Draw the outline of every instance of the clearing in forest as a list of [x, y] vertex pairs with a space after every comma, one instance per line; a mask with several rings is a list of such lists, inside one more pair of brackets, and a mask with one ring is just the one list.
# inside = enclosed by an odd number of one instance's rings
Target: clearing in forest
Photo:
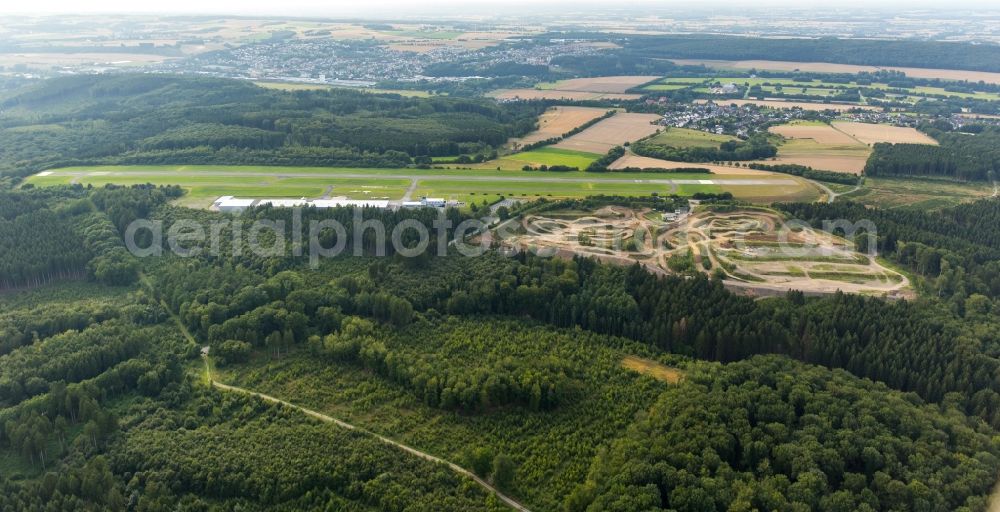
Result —
[[683, 380], [685, 374], [681, 370], [667, 366], [652, 360], [631, 356], [625, 356], [622, 361], [622, 366], [629, 369], [658, 380], [672, 384], [676, 384]]

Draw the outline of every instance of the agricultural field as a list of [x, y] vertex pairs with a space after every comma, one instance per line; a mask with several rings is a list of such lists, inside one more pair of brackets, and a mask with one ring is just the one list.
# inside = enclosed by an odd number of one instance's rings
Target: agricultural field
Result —
[[740, 176], [768, 179], [768, 178], [787, 177], [788, 175], [736, 166], [697, 162], [680, 162], [636, 155], [628, 150], [625, 155], [610, 165], [610, 169], [618, 171], [625, 169], [675, 169], [696, 168], [709, 170], [713, 175]]
[[[859, 109], [876, 111], [882, 108], [870, 105], [863, 105], [836, 103], [827, 103], [796, 101], [741, 99], [727, 99], [718, 101], [721, 103], [740, 106], [750, 104], [773, 108], [801, 108], [805, 110], [815, 110], [817, 111], [830, 110], [842, 112], [854, 109]], [[694, 103], [705, 103], [709, 100], [699, 99]]]
[[658, 79], [658, 76], [607, 76], [609, 77], [586, 78], [579, 78], [563, 80], [558, 82], [537, 84], [536, 88], [544, 90], [574, 91], [604, 93], [624, 93], [631, 89]]
[[880, 142], [884, 142], [896, 144], [901, 143], [924, 144], [938, 145], [937, 141], [914, 128], [908, 127], [900, 127], [882, 124], [839, 121], [833, 121], [832, 126], [838, 130], [863, 143], [870, 145]]
[[658, 83], [643, 87], [643, 90], [652, 92], [659, 91], [667, 91], [683, 89], [690, 87], [691, 85], [687, 84], [677, 83], [670, 84]]
[[730, 141], [739, 140], [735, 137], [727, 135], [720, 135], [703, 131], [684, 128], [669, 127], [648, 140], [653, 143], [668, 146], [679, 148], [700, 147], [712, 147], [717, 148], [720, 144]]
[[596, 153], [566, 149], [550, 146], [540, 148], [530, 151], [514, 153], [503, 157], [497, 161], [484, 162], [480, 167], [487, 169], [499, 166], [503, 169], [520, 170], [526, 165], [534, 167], [560, 165], [574, 167], [583, 170], [602, 155]]
[[825, 73], [846, 73], [873, 72], [882, 69], [900, 71], [911, 77], [918, 78], [937, 78], [949, 80], [966, 80], [974, 82], [982, 81], [987, 83], [1000, 84], [1000, 73], [975, 71], [919, 68], [887, 66], [880, 67], [860, 65], [807, 62], [773, 61], [763, 60], [745, 60], [735, 61], [700, 59], [668, 59], [677, 64], [684, 65], [701, 65], [722, 70], [748, 70], [752, 69], [778, 71], [795, 71]]
[[661, 117], [653, 114], [621, 113], [602, 121], [573, 136], [558, 143], [553, 147], [601, 154], [605, 154], [614, 147], [638, 140], [655, 133], [660, 128], [653, 123]]
[[779, 146], [777, 157], [767, 162], [774, 163], [786, 163], [808, 166], [815, 169], [860, 174], [872, 150], [868, 145], [829, 125], [821, 123], [790, 123], [790, 124], [772, 127], [770, 131], [783, 137], [783, 141]]
[[928, 144], [938, 144], [933, 139], [913, 128], [887, 125], [842, 121], [836, 121], [831, 124], [812, 122], [795, 122], [770, 128], [770, 132], [782, 136], [783, 142], [779, 145], [778, 156], [768, 162], [787, 163], [808, 166], [816, 169], [858, 174], [862, 172], [871, 153], [871, 146], [878, 142]]
[[522, 217], [518, 230], [502, 238], [502, 244], [518, 249], [537, 248], [560, 254], [580, 254], [619, 264], [640, 264], [657, 273], [687, 273], [698, 272], [722, 274], [733, 286], [770, 291], [799, 290], [809, 293], [832, 293], [838, 291], [881, 296], [910, 296], [909, 281], [905, 276], [880, 264], [872, 256], [856, 252], [853, 243], [827, 233], [803, 227], [790, 228], [785, 225], [783, 216], [771, 210], [752, 208], [728, 212], [717, 212], [708, 207], [696, 207], [693, 213], [671, 221], [660, 220], [659, 214], [648, 209], [636, 210], [619, 206], [607, 206], [594, 211], [550, 212]]
[[520, 100], [524, 101], [535, 100], [558, 100], [581, 101], [614, 100], [635, 100], [639, 99], [643, 96], [639, 94], [607, 93], [576, 91], [550, 90], [533, 89], [523, 88], [525, 89], [502, 89], [491, 92], [490, 96], [499, 100], [511, 101]]
[[521, 138], [513, 140], [512, 144], [523, 146], [528, 145], [552, 138], [559, 137], [572, 130], [607, 114], [607, 109], [588, 107], [560, 106], [550, 108], [538, 118], [538, 130], [532, 132]]
[[[479, 169], [439, 169], [429, 170], [242, 166], [120, 166], [64, 168], [43, 172], [29, 178], [26, 182], [34, 187], [73, 184], [100, 186], [107, 184], [137, 184], [178, 185], [189, 192], [178, 201], [184, 206], [206, 208], [219, 196], [309, 198], [345, 196], [354, 199], [386, 199], [398, 201], [412, 188], [411, 197], [432, 196], [465, 202], [495, 200], [501, 197], [584, 197], [596, 194], [642, 196], [658, 193], [692, 194], [698, 192], [732, 191], [736, 196], [750, 200], [792, 200], [819, 197], [808, 183], [793, 177], [760, 172], [754, 177], [733, 172], [731, 176], [677, 173], [665, 175], [642, 173], [525, 172], [520, 170], [524, 162], [506, 161], [511, 170], [495, 170], [498, 160], [482, 165], [494, 167]], [[596, 156], [543, 147], [537, 151], [517, 154], [536, 163], [586, 165]], [[583, 159], [574, 163], [574, 157]]]

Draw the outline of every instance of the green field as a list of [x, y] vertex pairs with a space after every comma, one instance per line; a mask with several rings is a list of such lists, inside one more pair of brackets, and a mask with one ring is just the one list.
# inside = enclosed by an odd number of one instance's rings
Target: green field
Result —
[[[219, 196], [228, 195], [253, 198], [273, 197], [300, 198], [318, 198], [327, 194], [355, 199], [378, 199], [401, 200], [414, 179], [418, 184], [411, 197], [432, 196], [468, 202], [501, 197], [583, 197], [600, 194], [617, 195], [648, 195], [654, 192], [687, 195], [699, 192], [731, 191], [738, 196], [754, 200], [812, 200], [819, 194], [803, 182], [798, 186], [683, 184], [672, 185], [665, 180], [700, 180], [728, 177], [723, 175], [713, 175], [677, 173], [661, 174], [619, 172], [605, 173], [520, 171], [521, 162], [515, 170], [475, 169], [390, 169], [236, 166], [127, 166], [77, 167], [52, 170], [48, 176], [31, 176], [25, 182], [35, 186], [48, 186], [72, 184], [99, 186], [107, 184], [137, 184], [178, 185], [189, 192], [179, 203], [190, 207], [207, 207]], [[565, 151], [545, 148], [532, 153], [557, 157]], [[791, 179], [784, 175], [762, 174], [761, 179]], [[556, 159], [549, 162], [563, 163], [568, 161]]]
[[[781, 85], [783, 90], [787, 94], [803, 94], [801, 89], [806, 88], [805, 94], [817, 96], [828, 96], [839, 92], [838, 90], [861, 87], [883, 90], [893, 89], [886, 83], [876, 83], [860, 86], [853, 82], [849, 83], [827, 82], [822, 80], [798, 81], [789, 78], [743, 77], [714, 77], [705, 79], [693, 78], [668, 78], [661, 80], [659, 84], [647, 86], [645, 90], [672, 90], [665, 87], [680, 88], [680, 84], [691, 85], [700, 85], [707, 82], [732, 83], [743, 86], [761, 86], [765, 92], [775, 92], [775, 85]], [[905, 89], [914, 100], [929, 95], [938, 95], [987, 100], [1000, 100], [1000, 94], [983, 92], [964, 93], [947, 91], [943, 88], [937, 87], [918, 86], [913, 88]], [[697, 88], [697, 92], [708, 92], [708, 88]], [[665, 88], [660, 88], [662, 83]]]
[[962, 183], [939, 180], [886, 178], [866, 178], [863, 186], [860, 190], [841, 197], [845, 200], [855, 201], [870, 206], [884, 208], [911, 208], [928, 211], [940, 209], [988, 197], [993, 193], [992, 185], [984, 183]]
[[648, 140], [653, 143], [678, 148], [701, 147], [711, 147], [718, 148], [720, 144], [728, 141], [739, 140], [735, 137], [724, 135], [720, 135], [703, 131], [683, 128], [675, 128], [671, 127]]
[[793, 86], [782, 86], [781, 90], [779, 91], [776, 86], [762, 86], [762, 90], [766, 93], [781, 93], [791, 95], [796, 95], [803, 94], [813, 96], [827, 96], [836, 95], [846, 91], [843, 89], [822, 88], [810, 87], [801, 87], [797, 85]]
[[483, 163], [482, 168], [494, 168], [498, 165], [503, 169], [510, 169], [519, 170], [525, 165], [530, 165], [536, 167], [543, 165], [549, 166], [556, 165], [563, 165], [571, 167], [576, 167], [583, 170], [603, 155], [549, 147], [544, 147], [535, 150], [517, 153], [505, 156], [498, 161]]
[[692, 84], [675, 83], [671, 84], [665, 84], [659, 83], [644, 87], [643, 90], [650, 91], [666, 91], [683, 89], [691, 86]]

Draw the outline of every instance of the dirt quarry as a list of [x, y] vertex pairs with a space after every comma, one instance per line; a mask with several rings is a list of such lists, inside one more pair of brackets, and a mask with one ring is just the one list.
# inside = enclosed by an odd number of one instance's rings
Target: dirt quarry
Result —
[[513, 231], [495, 233], [509, 250], [531, 250], [543, 255], [556, 256], [583, 255], [618, 264], [640, 263], [652, 271], [665, 274], [703, 273], [723, 276], [728, 285], [754, 293], [764, 295], [796, 289], [811, 294], [827, 294], [835, 291], [893, 298], [913, 296], [907, 277], [878, 263], [873, 255], [857, 252], [852, 242], [829, 233], [796, 223], [788, 224], [782, 215], [770, 209], [749, 207], [733, 211], [713, 211], [710, 207], [698, 206], [691, 214], [669, 215], [648, 209], [634, 209], [618, 206], [607, 206], [591, 211], [555, 211], [521, 217]]

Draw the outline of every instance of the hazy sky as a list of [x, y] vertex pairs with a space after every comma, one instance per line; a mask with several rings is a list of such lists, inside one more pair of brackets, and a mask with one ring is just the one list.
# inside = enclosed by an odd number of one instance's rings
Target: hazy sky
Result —
[[[154, 1], [130, 0], [41, 0], [19, 1], [3, 0], [0, 4], [0, 14], [22, 13], [26, 14], [93, 13], [205, 13], [251, 15], [261, 14], [295, 16], [302, 15], [338, 17], [368, 15], [382, 17], [447, 12], [467, 14], [509, 14], [514, 5], [528, 3], [523, 1], [507, 2], [495, 0], [352, 0], [348, 1], [330, 0], [180, 0]], [[586, 8], [587, 4], [608, 7], [639, 7], [646, 5], [667, 9], [687, 10], [693, 6], [702, 10], [713, 5], [726, 6], [761, 7], [770, 5], [802, 8], [810, 6], [810, 0], [756, 0], [750, 3], [725, 0], [662, 0], [628, 1], [620, 3], [592, 0], [543, 0], [530, 3], [534, 8], [549, 6], [571, 9]], [[812, 0], [813, 4], [828, 9], [832, 7], [899, 8], [931, 7], [942, 4], [935, 0], [838, 0], [835, 5], [823, 0]], [[950, 9], [957, 6], [997, 10], [995, 0], [952, 0], [947, 4]]]

